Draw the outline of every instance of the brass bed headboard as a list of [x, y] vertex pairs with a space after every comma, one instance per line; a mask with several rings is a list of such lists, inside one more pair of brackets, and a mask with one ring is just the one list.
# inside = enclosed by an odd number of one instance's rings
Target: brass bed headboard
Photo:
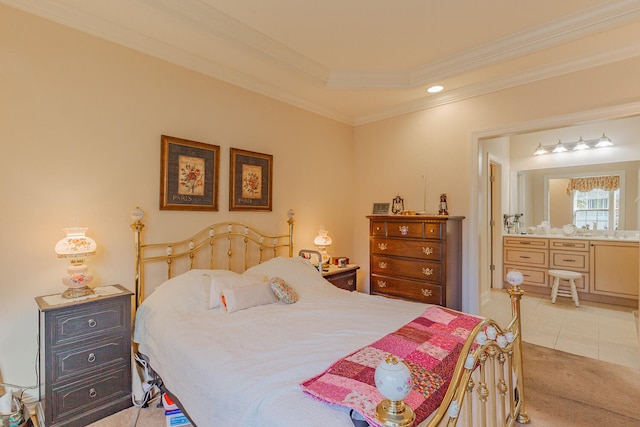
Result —
[[257, 247], [257, 264], [266, 261], [264, 251], [271, 252], [270, 258], [277, 256], [280, 249], [288, 247], [288, 256], [293, 257], [293, 238], [294, 210], [287, 211], [288, 234], [276, 235], [267, 235], [252, 227], [239, 222], [222, 222], [211, 225], [183, 240], [165, 243], [142, 244], [141, 232], [145, 226], [142, 221], [145, 213], [139, 208], [135, 208], [131, 215], [134, 222], [130, 225], [134, 233], [135, 257], [135, 308], [139, 307], [145, 296], [145, 282], [144, 265], [152, 262], [165, 261], [167, 270], [167, 280], [173, 276], [174, 261], [181, 259], [187, 259], [187, 269], [194, 269], [194, 262], [198, 253], [204, 252], [208, 245], [209, 251], [209, 260], [207, 268], [212, 269], [221, 268], [217, 264], [220, 252], [216, 243], [226, 240], [226, 269], [231, 270], [233, 265], [233, 256], [239, 249], [244, 253], [242, 271], [250, 267], [249, 263], [250, 247]]

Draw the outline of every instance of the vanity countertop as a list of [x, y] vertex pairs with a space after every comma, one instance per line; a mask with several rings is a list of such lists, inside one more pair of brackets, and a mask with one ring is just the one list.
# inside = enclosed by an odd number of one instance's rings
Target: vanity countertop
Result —
[[566, 239], [589, 240], [623, 241], [626, 242], [638, 242], [640, 239], [637, 231], [618, 231], [614, 232], [610, 231], [597, 231], [596, 234], [592, 233], [580, 233], [573, 235], [566, 235], [561, 232], [556, 234], [552, 233], [543, 235], [537, 234], [503, 234], [504, 237], [516, 237], [539, 238]]

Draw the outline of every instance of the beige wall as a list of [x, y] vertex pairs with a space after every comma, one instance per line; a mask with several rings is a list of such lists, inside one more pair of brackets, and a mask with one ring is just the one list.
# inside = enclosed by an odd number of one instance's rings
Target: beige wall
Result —
[[[331, 250], [341, 254], [353, 254], [350, 212], [353, 206], [350, 188], [353, 174], [352, 128], [135, 52], [0, 5], [0, 116], [1, 120], [0, 191], [2, 195], [0, 262], [0, 374], [5, 381], [25, 385], [34, 384], [37, 324], [35, 296], [62, 292], [61, 282], [67, 263], [56, 258], [53, 248], [73, 218], [78, 218], [99, 245], [98, 255], [89, 262], [98, 283], [133, 286], [133, 244], [129, 212], [138, 205], [147, 212], [145, 239], [163, 242], [219, 221], [239, 218], [269, 231], [287, 232], [286, 213], [290, 207], [296, 210], [296, 250], [310, 246], [317, 231], [323, 224], [335, 241]], [[166, 134], [221, 146], [219, 212], [159, 212], [160, 134]], [[273, 212], [240, 213], [228, 211], [228, 182], [230, 146], [274, 155]]]

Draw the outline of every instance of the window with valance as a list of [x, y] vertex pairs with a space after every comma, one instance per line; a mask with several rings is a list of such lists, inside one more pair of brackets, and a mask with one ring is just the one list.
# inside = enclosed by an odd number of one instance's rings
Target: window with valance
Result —
[[569, 178], [569, 183], [566, 190], [567, 194], [572, 195], [573, 205], [573, 214], [574, 224], [579, 227], [593, 224], [601, 229], [617, 229], [619, 224], [619, 212], [620, 184], [621, 180], [619, 175], [613, 175], [609, 176]]

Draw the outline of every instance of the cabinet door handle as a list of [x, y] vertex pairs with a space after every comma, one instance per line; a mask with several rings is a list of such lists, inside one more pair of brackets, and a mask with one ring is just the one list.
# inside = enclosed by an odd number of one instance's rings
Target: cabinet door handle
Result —
[[520, 258], [525, 259], [529, 259], [532, 257], [528, 256], [522, 256], [521, 254]]
[[91, 363], [95, 362], [96, 358], [96, 357], [94, 353], [90, 353], [88, 356], [87, 360], [90, 364]]
[[562, 261], [567, 262], [576, 262], [575, 260], [571, 259], [562, 259]]
[[429, 276], [433, 275], [433, 271], [434, 271], [432, 268], [424, 267], [422, 269], [423, 274], [427, 276]]
[[89, 327], [92, 328], [96, 327], [97, 323], [94, 319], [89, 319], [88, 322]]
[[424, 295], [422, 296], [431, 297], [433, 294], [432, 290], [423, 288], [422, 290], [421, 288], [421, 293]]
[[97, 395], [97, 390], [96, 392], [95, 388], [91, 388], [89, 391], [89, 395], [91, 398], [95, 398]]
[[388, 266], [389, 265], [385, 262], [381, 261], [378, 264], [379, 268], [384, 269], [386, 269]]
[[532, 242], [524, 241], [520, 241], [519, 244], [524, 245], [530, 245], [531, 243]]
[[385, 288], [387, 284], [386, 285], [386, 281], [380, 280], [378, 280], [377, 283], [380, 288]]

